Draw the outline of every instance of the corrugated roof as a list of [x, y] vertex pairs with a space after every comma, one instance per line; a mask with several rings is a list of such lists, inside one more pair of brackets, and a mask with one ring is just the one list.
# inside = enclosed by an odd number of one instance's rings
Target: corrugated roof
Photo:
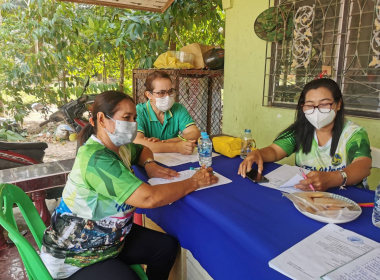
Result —
[[175, 0], [61, 0], [59, 1], [72, 2], [90, 4], [107, 6], [137, 10], [150, 11], [155, 12], [159, 12], [163, 13]]

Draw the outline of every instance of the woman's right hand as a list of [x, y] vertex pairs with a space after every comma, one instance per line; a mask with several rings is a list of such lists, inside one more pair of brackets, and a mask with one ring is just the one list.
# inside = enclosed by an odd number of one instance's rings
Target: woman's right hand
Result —
[[209, 186], [218, 182], [219, 178], [214, 175], [213, 173], [213, 169], [211, 167], [205, 168], [203, 165], [200, 170], [195, 173], [192, 177], [192, 179], [194, 179], [197, 185], [197, 187], [196, 189]]
[[195, 140], [189, 140], [187, 141], [182, 141], [174, 143], [172, 144], [175, 145], [176, 145], [176, 149], [178, 153], [180, 153], [184, 155], [191, 155], [193, 152], [196, 145], [195, 142]]
[[252, 164], [255, 163], [258, 165], [258, 172], [261, 173], [262, 173], [263, 169], [263, 160], [259, 150], [254, 150], [250, 152], [240, 165], [238, 171], [238, 175], [240, 175], [244, 178], [246, 177], [246, 173], [252, 170]]

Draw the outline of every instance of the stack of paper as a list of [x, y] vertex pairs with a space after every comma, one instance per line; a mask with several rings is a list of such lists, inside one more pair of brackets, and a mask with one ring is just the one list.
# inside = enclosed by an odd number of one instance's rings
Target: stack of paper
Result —
[[[194, 149], [194, 150], [193, 154], [189, 155], [183, 155], [179, 153], [154, 153], [154, 157], [155, 161], [156, 161], [170, 167], [184, 164], [189, 163], [198, 162], [198, 156], [197, 149]], [[221, 155], [216, 153], [212, 153], [212, 157], [215, 157]]]
[[[328, 224], [318, 231], [301, 241], [274, 259], [269, 262], [269, 266], [292, 279], [300, 280], [319, 279], [323, 275], [342, 265], [351, 261], [380, 246], [380, 244], [363, 236], [357, 234], [351, 231], [342, 228], [334, 224]], [[351, 278], [354, 279], [380, 279], [378, 278]], [[327, 279], [352, 279], [350, 278], [324, 278]], [[378, 262], [377, 267], [380, 266]]]
[[[179, 178], [175, 178], [171, 180], [167, 179], [159, 178], [152, 178], [147, 181], [151, 185], [167, 184], [170, 183], [182, 181], [188, 179], [192, 177], [196, 171], [197, 170], [187, 170], [179, 172], [180, 176]], [[219, 179], [218, 183], [202, 188], [198, 189], [199, 190], [217, 186], [220, 185], [227, 184], [232, 182], [231, 180], [215, 172], [214, 171], [214, 175], [219, 178]]]
[[[270, 181], [267, 183], [258, 183], [261, 185], [266, 187], [273, 188], [279, 190], [283, 192], [291, 193], [296, 192], [301, 192], [302, 190], [293, 187], [299, 183], [299, 181], [304, 180], [300, 172], [299, 167], [295, 166], [290, 166], [285, 164], [264, 176]], [[302, 168], [305, 174], [307, 174], [311, 171]]]
[[369, 280], [380, 279], [380, 248], [377, 248], [344, 265], [322, 276], [321, 278], [325, 280]]

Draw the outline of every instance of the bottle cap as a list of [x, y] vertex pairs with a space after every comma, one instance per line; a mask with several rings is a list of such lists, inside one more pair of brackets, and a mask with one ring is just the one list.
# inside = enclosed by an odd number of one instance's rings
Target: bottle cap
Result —
[[247, 133], [251, 133], [251, 129], [245, 129], [246, 134]]
[[207, 132], [201, 132], [201, 134], [202, 136], [207, 135]]
[[209, 134], [208, 136], [207, 134], [202, 137], [205, 139], [209, 139]]

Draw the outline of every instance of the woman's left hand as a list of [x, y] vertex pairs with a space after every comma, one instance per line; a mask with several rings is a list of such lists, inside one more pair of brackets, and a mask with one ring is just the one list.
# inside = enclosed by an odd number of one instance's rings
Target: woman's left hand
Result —
[[339, 172], [329, 172], [315, 171], [311, 171], [311, 172], [307, 174], [307, 179], [305, 180], [301, 180], [298, 185], [294, 185], [296, 186], [294, 187], [304, 191], [312, 191], [312, 190], [309, 185], [311, 184], [314, 187], [315, 191], [321, 191], [321, 192], [325, 191], [329, 188], [339, 186], [343, 181], [343, 179]]
[[152, 163], [147, 163], [145, 166], [146, 171], [149, 178], [157, 178], [172, 179], [175, 177], [179, 177], [179, 173], [171, 169], [163, 167], [159, 165], [154, 162], [150, 162]]
[[148, 138], [150, 137], [144, 137], [144, 139], [149, 141], [152, 142], [159, 142], [162, 141], [158, 138], [152, 137]]

